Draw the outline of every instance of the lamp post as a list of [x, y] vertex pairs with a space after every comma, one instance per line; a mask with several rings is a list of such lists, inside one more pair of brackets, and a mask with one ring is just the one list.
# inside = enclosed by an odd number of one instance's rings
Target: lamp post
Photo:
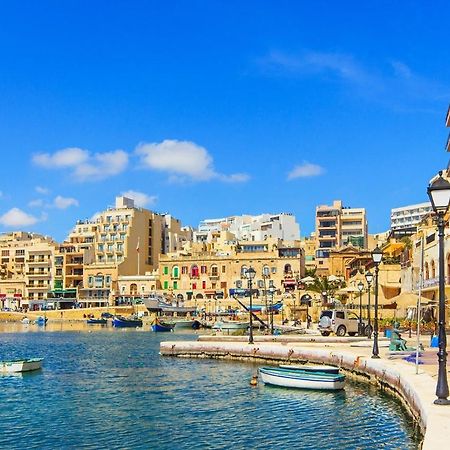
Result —
[[248, 342], [249, 344], [253, 344], [254, 343], [253, 338], [253, 322], [252, 301], [252, 290], [253, 280], [256, 274], [256, 271], [251, 267], [250, 267], [246, 270], [245, 275], [248, 280], [248, 284], [250, 293], [250, 302], [249, 306], [250, 318], [249, 324], [250, 328], [249, 333], [249, 338]]
[[444, 260], [444, 239], [445, 215], [448, 210], [450, 198], [450, 183], [442, 177], [442, 172], [439, 172], [439, 177], [429, 184], [427, 191], [434, 212], [437, 216], [437, 222], [439, 242], [439, 311], [438, 334], [438, 341], [439, 349], [437, 354], [438, 358], [438, 378], [436, 390], [437, 399], [433, 403], [440, 405], [445, 405], [450, 404], [450, 402], [447, 398], [449, 395], [449, 391], [447, 377], [446, 361], [447, 357], [446, 346], [445, 315], [445, 283]]
[[368, 339], [371, 339], [372, 331], [370, 315], [370, 292], [371, 286], [373, 279], [373, 275], [369, 270], [365, 275], [368, 287], [368, 334]]
[[270, 269], [268, 266], [264, 266], [262, 271], [262, 275], [264, 284], [264, 291], [265, 303], [267, 318], [267, 326], [269, 329], [269, 320], [268, 307], [267, 288], [266, 281], [270, 276]]
[[362, 292], [364, 289], [364, 285], [362, 281], [360, 281], [357, 286], [359, 291], [359, 333], [357, 334], [362, 335], [363, 333], [362, 312]]
[[308, 294], [306, 294], [302, 296], [301, 301], [302, 304], [306, 304], [306, 315], [307, 329], [311, 328], [310, 327], [309, 312], [309, 308], [312, 297]]
[[373, 347], [372, 358], [376, 359], [379, 358], [378, 337], [378, 287], [379, 265], [382, 260], [383, 254], [380, 248], [377, 246], [372, 252], [372, 259], [375, 265], [375, 303], [374, 308], [375, 306], [374, 319], [374, 338]]
[[323, 291], [322, 294], [324, 304], [325, 303], [327, 303], [327, 291]]
[[274, 295], [276, 291], [276, 288], [273, 283], [273, 280], [270, 280], [269, 285], [269, 290], [271, 298], [270, 307], [270, 332], [272, 336], [274, 334], [273, 317], [273, 307], [274, 301], [273, 303], [274, 297]]

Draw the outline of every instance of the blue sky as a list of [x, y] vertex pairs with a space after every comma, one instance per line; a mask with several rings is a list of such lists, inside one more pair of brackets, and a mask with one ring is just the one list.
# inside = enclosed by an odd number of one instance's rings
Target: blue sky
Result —
[[194, 227], [201, 219], [242, 213], [289, 212], [295, 213], [303, 235], [313, 231], [315, 206], [341, 198], [346, 206], [367, 207], [371, 233], [388, 229], [390, 208], [425, 201], [427, 181], [447, 164], [445, 116], [450, 99], [450, 59], [448, 23], [450, 4], [444, 1], [425, 2], [233, 1], [43, 1], [0, 2], [0, 145], [3, 169], [0, 185], [0, 231], [23, 229], [49, 234], [62, 241], [78, 219], [89, 218], [113, 203], [116, 195], [132, 191], [140, 203], [159, 212], [168, 212]]

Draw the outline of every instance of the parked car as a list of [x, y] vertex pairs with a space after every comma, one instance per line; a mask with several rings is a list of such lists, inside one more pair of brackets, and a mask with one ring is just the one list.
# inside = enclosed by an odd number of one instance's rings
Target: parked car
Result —
[[[359, 331], [359, 319], [358, 315], [351, 311], [336, 309], [338, 310], [323, 310], [320, 316], [318, 328], [323, 336], [329, 336], [332, 332], [338, 336], [344, 336], [348, 333], [351, 336], [355, 336]], [[363, 320], [362, 325], [363, 334], [366, 329], [366, 325]]]

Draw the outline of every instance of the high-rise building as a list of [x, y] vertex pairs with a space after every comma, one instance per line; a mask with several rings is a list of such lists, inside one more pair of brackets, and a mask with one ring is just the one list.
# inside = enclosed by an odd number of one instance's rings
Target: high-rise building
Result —
[[238, 240], [257, 241], [261, 241], [271, 238], [285, 240], [298, 240], [300, 237], [300, 228], [294, 216], [288, 213], [282, 213], [278, 214], [263, 214], [255, 216], [248, 215], [238, 216], [231, 216], [223, 218], [213, 219], [206, 219], [200, 222], [198, 229], [194, 234], [194, 240], [197, 242], [210, 242], [222, 231], [228, 231], [234, 235]]
[[433, 210], [429, 201], [423, 203], [417, 204], [396, 208], [391, 210], [391, 232], [394, 237], [409, 236], [416, 233], [418, 224]]
[[321, 205], [316, 208], [316, 225], [315, 229], [316, 245], [316, 259], [317, 269], [319, 274], [326, 274], [328, 271], [328, 261], [331, 251], [347, 246], [351, 246], [364, 249], [367, 248], [367, 243], [368, 227], [365, 208], [353, 208], [343, 207], [342, 201], [336, 199], [331, 206], [325, 205]]

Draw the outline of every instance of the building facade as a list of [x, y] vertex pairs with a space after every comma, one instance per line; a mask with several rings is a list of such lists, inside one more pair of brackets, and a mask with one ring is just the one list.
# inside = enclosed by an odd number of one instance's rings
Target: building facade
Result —
[[316, 208], [315, 228], [316, 246], [316, 251], [315, 256], [317, 267], [317, 271], [319, 275], [327, 275], [329, 271], [329, 262], [330, 252], [349, 245], [363, 249], [367, 248], [368, 240], [368, 227], [365, 208], [349, 208], [343, 207], [342, 201], [336, 199], [331, 206], [325, 205], [321, 205]]
[[[279, 294], [286, 292], [296, 292], [299, 279], [303, 277], [305, 268], [304, 254], [299, 241], [288, 242], [275, 239], [268, 239], [264, 241], [241, 242], [225, 239], [220, 243], [216, 241], [212, 244], [194, 244], [188, 252], [160, 256], [159, 275], [162, 290], [173, 294], [179, 298], [192, 303], [218, 301], [222, 302], [223, 307], [238, 307], [235, 297], [245, 296], [248, 292], [248, 282], [245, 276], [245, 272], [250, 266], [254, 268], [256, 273], [252, 288], [257, 296], [267, 291], [270, 281], [274, 284]], [[225, 233], [228, 238], [230, 234]]]
[[396, 208], [391, 210], [391, 234], [395, 237], [410, 236], [416, 232], [419, 224], [424, 218], [426, 216], [431, 213], [432, 209], [430, 202], [425, 202], [423, 203]]
[[213, 219], [206, 219], [200, 222], [197, 230], [194, 234], [194, 240], [197, 242], [210, 242], [214, 240], [218, 233], [222, 231], [229, 231], [239, 240], [256, 241], [260, 241], [272, 238], [290, 241], [300, 239], [300, 228], [294, 216], [288, 213], [281, 213], [279, 214], [263, 214], [255, 216], [248, 215], [238, 216], [231, 216], [223, 218]]

